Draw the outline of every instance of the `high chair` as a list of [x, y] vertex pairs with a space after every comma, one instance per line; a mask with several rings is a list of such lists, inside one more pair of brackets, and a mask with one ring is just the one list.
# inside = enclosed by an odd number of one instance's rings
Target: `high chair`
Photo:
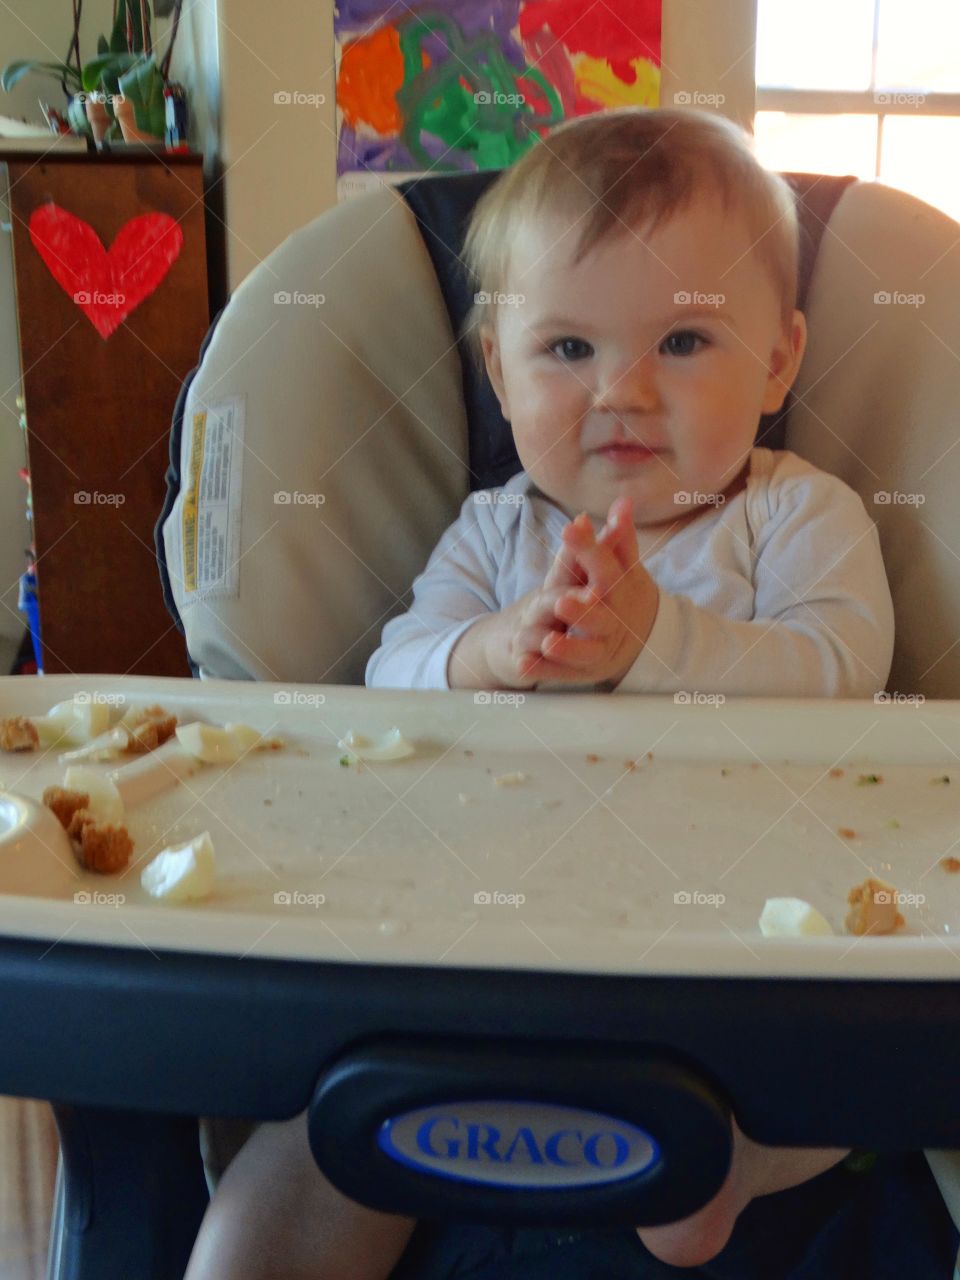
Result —
[[[175, 408], [167, 499], [157, 526], [156, 546], [166, 600], [200, 678], [358, 685], [386, 620], [405, 606], [411, 582], [470, 490], [503, 484], [520, 466], [489, 382], [464, 357], [455, 337], [471, 297], [457, 257], [470, 208], [495, 174], [427, 178], [380, 190], [330, 210], [291, 236], [243, 282], [213, 326]], [[888, 688], [893, 697], [960, 698], [960, 528], [955, 515], [960, 467], [954, 408], [960, 397], [960, 227], [935, 209], [884, 185], [821, 175], [792, 174], [802, 222], [801, 305], [808, 319], [809, 343], [797, 383], [782, 412], [759, 423], [757, 443], [792, 450], [843, 479], [859, 493], [879, 529], [896, 610], [897, 646]], [[119, 1235], [136, 1236], [142, 1259], [137, 1277], [171, 1275], [185, 1260], [202, 1203], [185, 1122], [152, 1117], [141, 1134], [142, 1150], [161, 1153], [163, 1178], [136, 1177], [129, 1196], [152, 1196], [142, 1211], [167, 1220], [178, 1186], [190, 1186], [188, 1222], [161, 1268], [154, 1229], [127, 1221]], [[108, 1196], [93, 1228], [75, 1210], [98, 1180], [76, 1157], [81, 1143], [98, 1144], [98, 1127], [58, 1107], [65, 1168], [59, 1258], [50, 1277], [119, 1275], [92, 1262], [93, 1248], [105, 1248], [122, 1202]], [[256, 1122], [231, 1099], [200, 1123], [206, 1178], [211, 1189]], [[204, 484], [217, 484], [224, 505], [219, 568], [209, 573], [192, 558], [198, 463], [204, 457]], [[932, 1160], [955, 1221], [960, 1219], [949, 1155]], [[915, 1146], [960, 1147], [960, 1118], [927, 1139]]]

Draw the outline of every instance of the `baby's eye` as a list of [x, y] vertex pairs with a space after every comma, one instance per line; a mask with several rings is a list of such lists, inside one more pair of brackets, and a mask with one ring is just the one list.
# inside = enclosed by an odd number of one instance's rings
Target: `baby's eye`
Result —
[[591, 354], [593, 349], [590, 344], [582, 340], [574, 338], [563, 338], [549, 345], [549, 350], [560, 356], [565, 361], [574, 361], [582, 359]]
[[664, 340], [661, 349], [666, 350], [668, 354], [683, 356], [693, 354], [698, 348], [697, 344], [707, 345], [707, 340], [696, 331], [680, 330], [671, 334]]

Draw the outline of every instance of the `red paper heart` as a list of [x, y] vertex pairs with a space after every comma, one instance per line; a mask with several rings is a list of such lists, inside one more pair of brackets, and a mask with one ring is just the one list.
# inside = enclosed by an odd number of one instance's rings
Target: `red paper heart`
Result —
[[90, 224], [49, 201], [35, 210], [31, 216], [29, 230], [32, 242], [54, 278], [87, 316], [103, 338], [107, 339], [130, 313], [156, 289], [179, 254], [183, 240], [181, 228], [170, 215], [154, 212], [134, 217], [121, 227], [108, 252]]

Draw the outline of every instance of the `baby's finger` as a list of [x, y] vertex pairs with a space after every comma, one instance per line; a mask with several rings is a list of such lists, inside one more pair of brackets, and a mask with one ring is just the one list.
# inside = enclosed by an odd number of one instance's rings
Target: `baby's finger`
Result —
[[574, 547], [565, 542], [561, 546], [544, 581], [544, 587], [548, 588], [558, 586], [568, 587], [580, 585], [586, 582], [586, 574], [578, 564]]
[[609, 548], [617, 558], [624, 569], [631, 567], [639, 558], [635, 528], [633, 520], [633, 499], [622, 495], [612, 503], [604, 529], [598, 541]]
[[597, 596], [604, 596], [622, 580], [627, 569], [606, 543], [586, 548], [578, 552], [579, 562], [587, 574], [589, 587]]
[[598, 639], [559, 633], [551, 633], [542, 641], [541, 650], [545, 657], [562, 665], [582, 671], [598, 666], [607, 656], [608, 647], [605, 642]]
[[599, 603], [599, 598], [589, 587], [578, 591], [568, 592], [558, 598], [554, 607], [555, 617], [568, 626], [579, 625], [584, 622], [589, 622], [590, 615], [596, 611]]

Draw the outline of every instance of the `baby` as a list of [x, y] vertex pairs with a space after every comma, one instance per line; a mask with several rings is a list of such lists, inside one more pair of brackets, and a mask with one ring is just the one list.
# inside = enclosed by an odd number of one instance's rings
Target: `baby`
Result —
[[[699, 112], [628, 109], [576, 119], [557, 128], [488, 189], [474, 212], [464, 252], [480, 291], [465, 336], [483, 362], [512, 429], [523, 470], [500, 489], [470, 496], [415, 583], [411, 610], [389, 622], [367, 669], [368, 685], [411, 688], [585, 688], [614, 691], [865, 697], [884, 689], [892, 657], [894, 616], [875, 527], [854, 491], [791, 453], [754, 446], [760, 415], [779, 411], [805, 351], [805, 321], [796, 308], [798, 229], [790, 188], [756, 163], [743, 133], [723, 119]], [[260, 1126], [227, 1170], [201, 1231], [186, 1280], [348, 1280], [386, 1278], [405, 1250], [415, 1223], [354, 1205], [325, 1182], [312, 1162], [303, 1118]], [[738, 1216], [753, 1198], [795, 1186], [839, 1163], [845, 1151], [760, 1147], [736, 1128], [733, 1167], [718, 1197], [686, 1221], [638, 1231], [645, 1249], [674, 1266], [698, 1266], [723, 1250]]]

